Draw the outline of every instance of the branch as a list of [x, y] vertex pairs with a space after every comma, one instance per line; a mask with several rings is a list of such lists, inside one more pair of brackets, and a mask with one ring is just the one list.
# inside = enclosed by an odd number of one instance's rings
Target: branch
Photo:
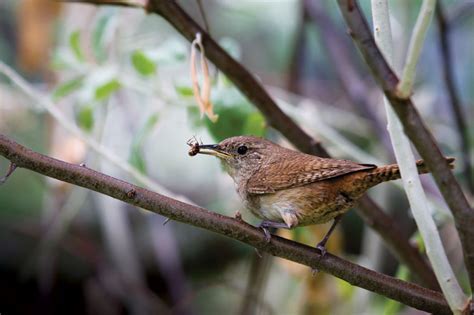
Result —
[[391, 152], [391, 147], [390, 140], [387, 135], [386, 128], [371, 108], [370, 93], [369, 87], [352, 62], [347, 43], [345, 42], [346, 38], [344, 33], [339, 31], [337, 26], [329, 17], [322, 7], [322, 2], [309, 0], [304, 0], [303, 2], [308, 15], [311, 20], [319, 29], [323, 46], [327, 53], [328, 58], [332, 61], [332, 65], [344, 91], [347, 95], [350, 101], [363, 116], [367, 117], [372, 125], [373, 130], [377, 135], [387, 150], [387, 152]]
[[[389, 132], [397, 162], [400, 168], [402, 180], [411, 208], [412, 213], [426, 247], [426, 251], [441, 288], [454, 314], [459, 313], [468, 305], [468, 299], [461, 288], [458, 282], [449, 262], [438, 231], [430, 210], [419, 176], [414, 155], [409, 141], [404, 132], [400, 120], [385, 97], [384, 104], [388, 123], [387, 128]], [[372, 14], [375, 42], [385, 57], [389, 64], [393, 64], [393, 44], [390, 25], [390, 18], [388, 6], [388, 0], [372, 0]], [[419, 36], [414, 32], [411, 44]], [[408, 59], [413, 59], [414, 52], [410, 52]], [[412, 66], [413, 76], [416, 62]], [[409, 45], [413, 51], [413, 44]], [[405, 91], [399, 89], [397, 93]], [[405, 87], [411, 88], [411, 84]]]
[[420, 253], [419, 249], [413, 246], [409, 241], [409, 237], [405, 231], [401, 228], [399, 224], [395, 222], [391, 216], [386, 213], [379, 207], [375, 201], [367, 196], [363, 196], [359, 201], [357, 208], [357, 213], [361, 216], [365, 223], [378, 233], [392, 251], [402, 262], [408, 266], [414, 277], [421, 280], [428, 287], [435, 290], [441, 290], [431, 267], [427, 261]]
[[397, 89], [398, 79], [387, 63], [374, 41], [369, 27], [357, 3], [350, 0], [338, 0], [339, 6], [343, 16], [350, 29], [351, 34], [375, 78], [383, 90], [403, 125], [404, 131], [413, 143], [430, 170], [441, 192], [453, 214], [464, 252], [464, 260], [469, 276], [471, 287], [474, 292], [474, 228], [474, 213], [454, 176], [445, 161], [443, 156], [432, 135], [425, 125], [410, 98], [404, 99], [399, 98], [396, 93]]
[[401, 98], [408, 98], [412, 93], [412, 89], [416, 72], [416, 68], [423, 45], [434, 11], [436, 0], [424, 0], [414, 28], [410, 42], [406, 59], [401, 78], [398, 87], [398, 93]]
[[299, 4], [299, 14], [298, 24], [294, 33], [294, 39], [292, 45], [293, 48], [289, 60], [289, 66], [287, 71], [286, 88], [293, 93], [300, 94], [302, 89], [301, 82], [301, 60], [305, 60], [303, 55], [307, 44], [305, 27], [306, 29], [307, 16], [306, 16], [303, 3]]
[[[283, 112], [257, 80], [238, 62], [234, 59], [224, 50], [174, 1], [162, 1], [150, 0], [146, 9], [163, 17], [172, 25], [187, 39], [192, 42], [197, 32], [201, 33], [206, 55], [255, 105], [265, 116], [272, 125], [297, 147], [304, 152], [324, 156], [329, 156], [326, 150], [309, 136]], [[366, 208], [367, 201], [358, 208], [358, 212], [362, 212], [362, 217], [385, 239], [391, 249], [399, 250], [394, 253], [412, 270], [413, 274], [418, 275], [423, 282], [429, 287], [435, 289], [439, 288], [435, 277], [430, 266], [417, 250], [409, 242], [409, 238], [400, 231], [404, 230], [390, 217], [385, 214], [375, 203], [371, 202], [372, 208]], [[98, 4], [106, 4], [99, 0], [77, 0], [73, 2], [82, 2]], [[376, 221], [383, 218], [382, 222]], [[123, 5], [123, 1], [118, 1]]]
[[464, 115], [459, 97], [456, 91], [454, 76], [454, 70], [448, 36], [450, 26], [446, 20], [444, 12], [440, 1], [437, 1], [436, 8], [436, 16], [439, 28], [440, 46], [442, 57], [442, 62], [444, 79], [450, 100], [451, 109], [453, 113], [461, 142], [461, 150], [464, 164], [463, 166], [470, 192], [474, 195], [474, 180], [472, 170], [468, 131]]
[[275, 236], [268, 243], [262, 231], [240, 220], [224, 216], [199, 207], [184, 203], [95, 171], [83, 166], [67, 163], [35, 152], [15, 142], [0, 134], [0, 154], [19, 167], [28, 169], [41, 174], [104, 194], [130, 204], [168, 217], [172, 219], [224, 235], [247, 244], [257, 249], [331, 274], [352, 284], [380, 294], [415, 308], [428, 312], [440, 314], [449, 314], [450, 310], [442, 294], [365, 268], [328, 253], [322, 257], [317, 249]]

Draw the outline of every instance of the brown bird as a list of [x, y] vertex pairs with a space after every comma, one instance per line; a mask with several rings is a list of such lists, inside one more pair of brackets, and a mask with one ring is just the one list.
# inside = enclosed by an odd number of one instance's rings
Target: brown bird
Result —
[[[195, 143], [188, 143], [191, 147], [189, 153], [192, 157], [198, 153], [213, 155], [220, 159], [225, 169], [235, 182], [237, 191], [247, 208], [256, 216], [262, 219], [260, 227], [264, 230], [267, 240], [271, 240], [268, 228], [293, 228], [299, 226], [324, 223], [334, 218], [334, 223], [317, 247], [325, 254], [325, 245], [331, 233], [343, 214], [349, 210], [368, 189], [382, 182], [399, 179], [400, 173], [398, 165], [394, 164], [379, 167], [373, 164], [362, 164], [351, 161], [317, 157], [285, 148], [265, 139], [251, 136], [238, 136], [226, 139], [218, 144], [206, 145]], [[419, 174], [429, 172], [423, 161], [419, 160], [417, 164]], [[452, 168], [453, 158], [446, 158]]]

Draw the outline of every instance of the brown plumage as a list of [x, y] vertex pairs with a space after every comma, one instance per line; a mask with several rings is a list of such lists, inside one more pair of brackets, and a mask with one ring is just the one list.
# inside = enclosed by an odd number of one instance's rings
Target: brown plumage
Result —
[[[263, 228], [272, 227], [280, 227], [291, 228], [298, 226], [323, 223], [339, 216], [349, 210], [368, 189], [382, 182], [401, 178], [398, 164], [387, 165], [379, 167], [372, 164], [362, 164], [347, 160], [341, 160], [325, 158], [309, 155], [282, 147], [262, 138], [247, 136], [227, 138], [217, 145], [199, 145], [199, 153], [213, 155], [219, 157], [225, 168], [236, 184], [237, 190], [245, 205], [252, 213], [263, 220], [262, 224]], [[427, 173], [428, 170], [420, 159], [417, 163], [419, 173]], [[452, 166], [453, 158], [446, 158], [447, 162]]]

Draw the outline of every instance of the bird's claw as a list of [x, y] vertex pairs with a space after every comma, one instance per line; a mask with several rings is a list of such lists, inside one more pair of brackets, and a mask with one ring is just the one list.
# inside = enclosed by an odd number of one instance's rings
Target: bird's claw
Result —
[[263, 230], [265, 237], [265, 239], [266, 243], [270, 243], [271, 239], [271, 234], [268, 229], [269, 228], [263, 227], [265, 226], [261, 226], [259, 227]]
[[321, 258], [324, 257], [327, 252], [327, 251], [324, 244], [319, 243], [319, 245], [318, 243], [316, 247], [320, 252]]
[[[318, 243], [316, 247], [316, 249], [318, 249], [320, 253], [320, 258], [319, 256], [318, 262], [326, 255], [327, 251], [325, 247], [325, 242], [323, 241], [319, 243]], [[319, 272], [319, 269], [313, 267], [311, 270], [312, 276], [316, 276]]]

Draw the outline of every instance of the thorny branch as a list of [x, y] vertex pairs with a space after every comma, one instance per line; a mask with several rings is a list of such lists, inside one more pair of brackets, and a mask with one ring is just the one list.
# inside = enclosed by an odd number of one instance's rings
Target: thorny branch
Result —
[[19, 144], [0, 134], [0, 154], [19, 167], [28, 169], [41, 174], [98, 192], [133, 205], [168, 217], [172, 219], [224, 235], [252, 246], [259, 250], [329, 273], [352, 284], [380, 294], [424, 311], [440, 314], [449, 314], [450, 310], [442, 294], [365, 268], [328, 253], [322, 257], [317, 249], [275, 236], [268, 243], [261, 230], [240, 220], [221, 215], [193, 205], [187, 204], [98, 172], [83, 166], [67, 163], [35, 152]]
[[344, 0], [338, 0], [339, 7], [347, 24], [350, 29], [350, 33], [362, 54], [374, 77], [383, 90], [386, 96], [403, 125], [405, 132], [412, 142], [432, 173], [435, 180], [445, 200], [452, 211], [463, 249], [465, 263], [469, 276], [471, 287], [474, 290], [474, 228], [474, 213], [454, 176], [446, 163], [443, 163], [444, 158], [433, 136], [424, 123], [410, 98], [402, 99], [396, 93], [399, 80], [386, 61], [376, 45], [369, 27], [356, 1]]

